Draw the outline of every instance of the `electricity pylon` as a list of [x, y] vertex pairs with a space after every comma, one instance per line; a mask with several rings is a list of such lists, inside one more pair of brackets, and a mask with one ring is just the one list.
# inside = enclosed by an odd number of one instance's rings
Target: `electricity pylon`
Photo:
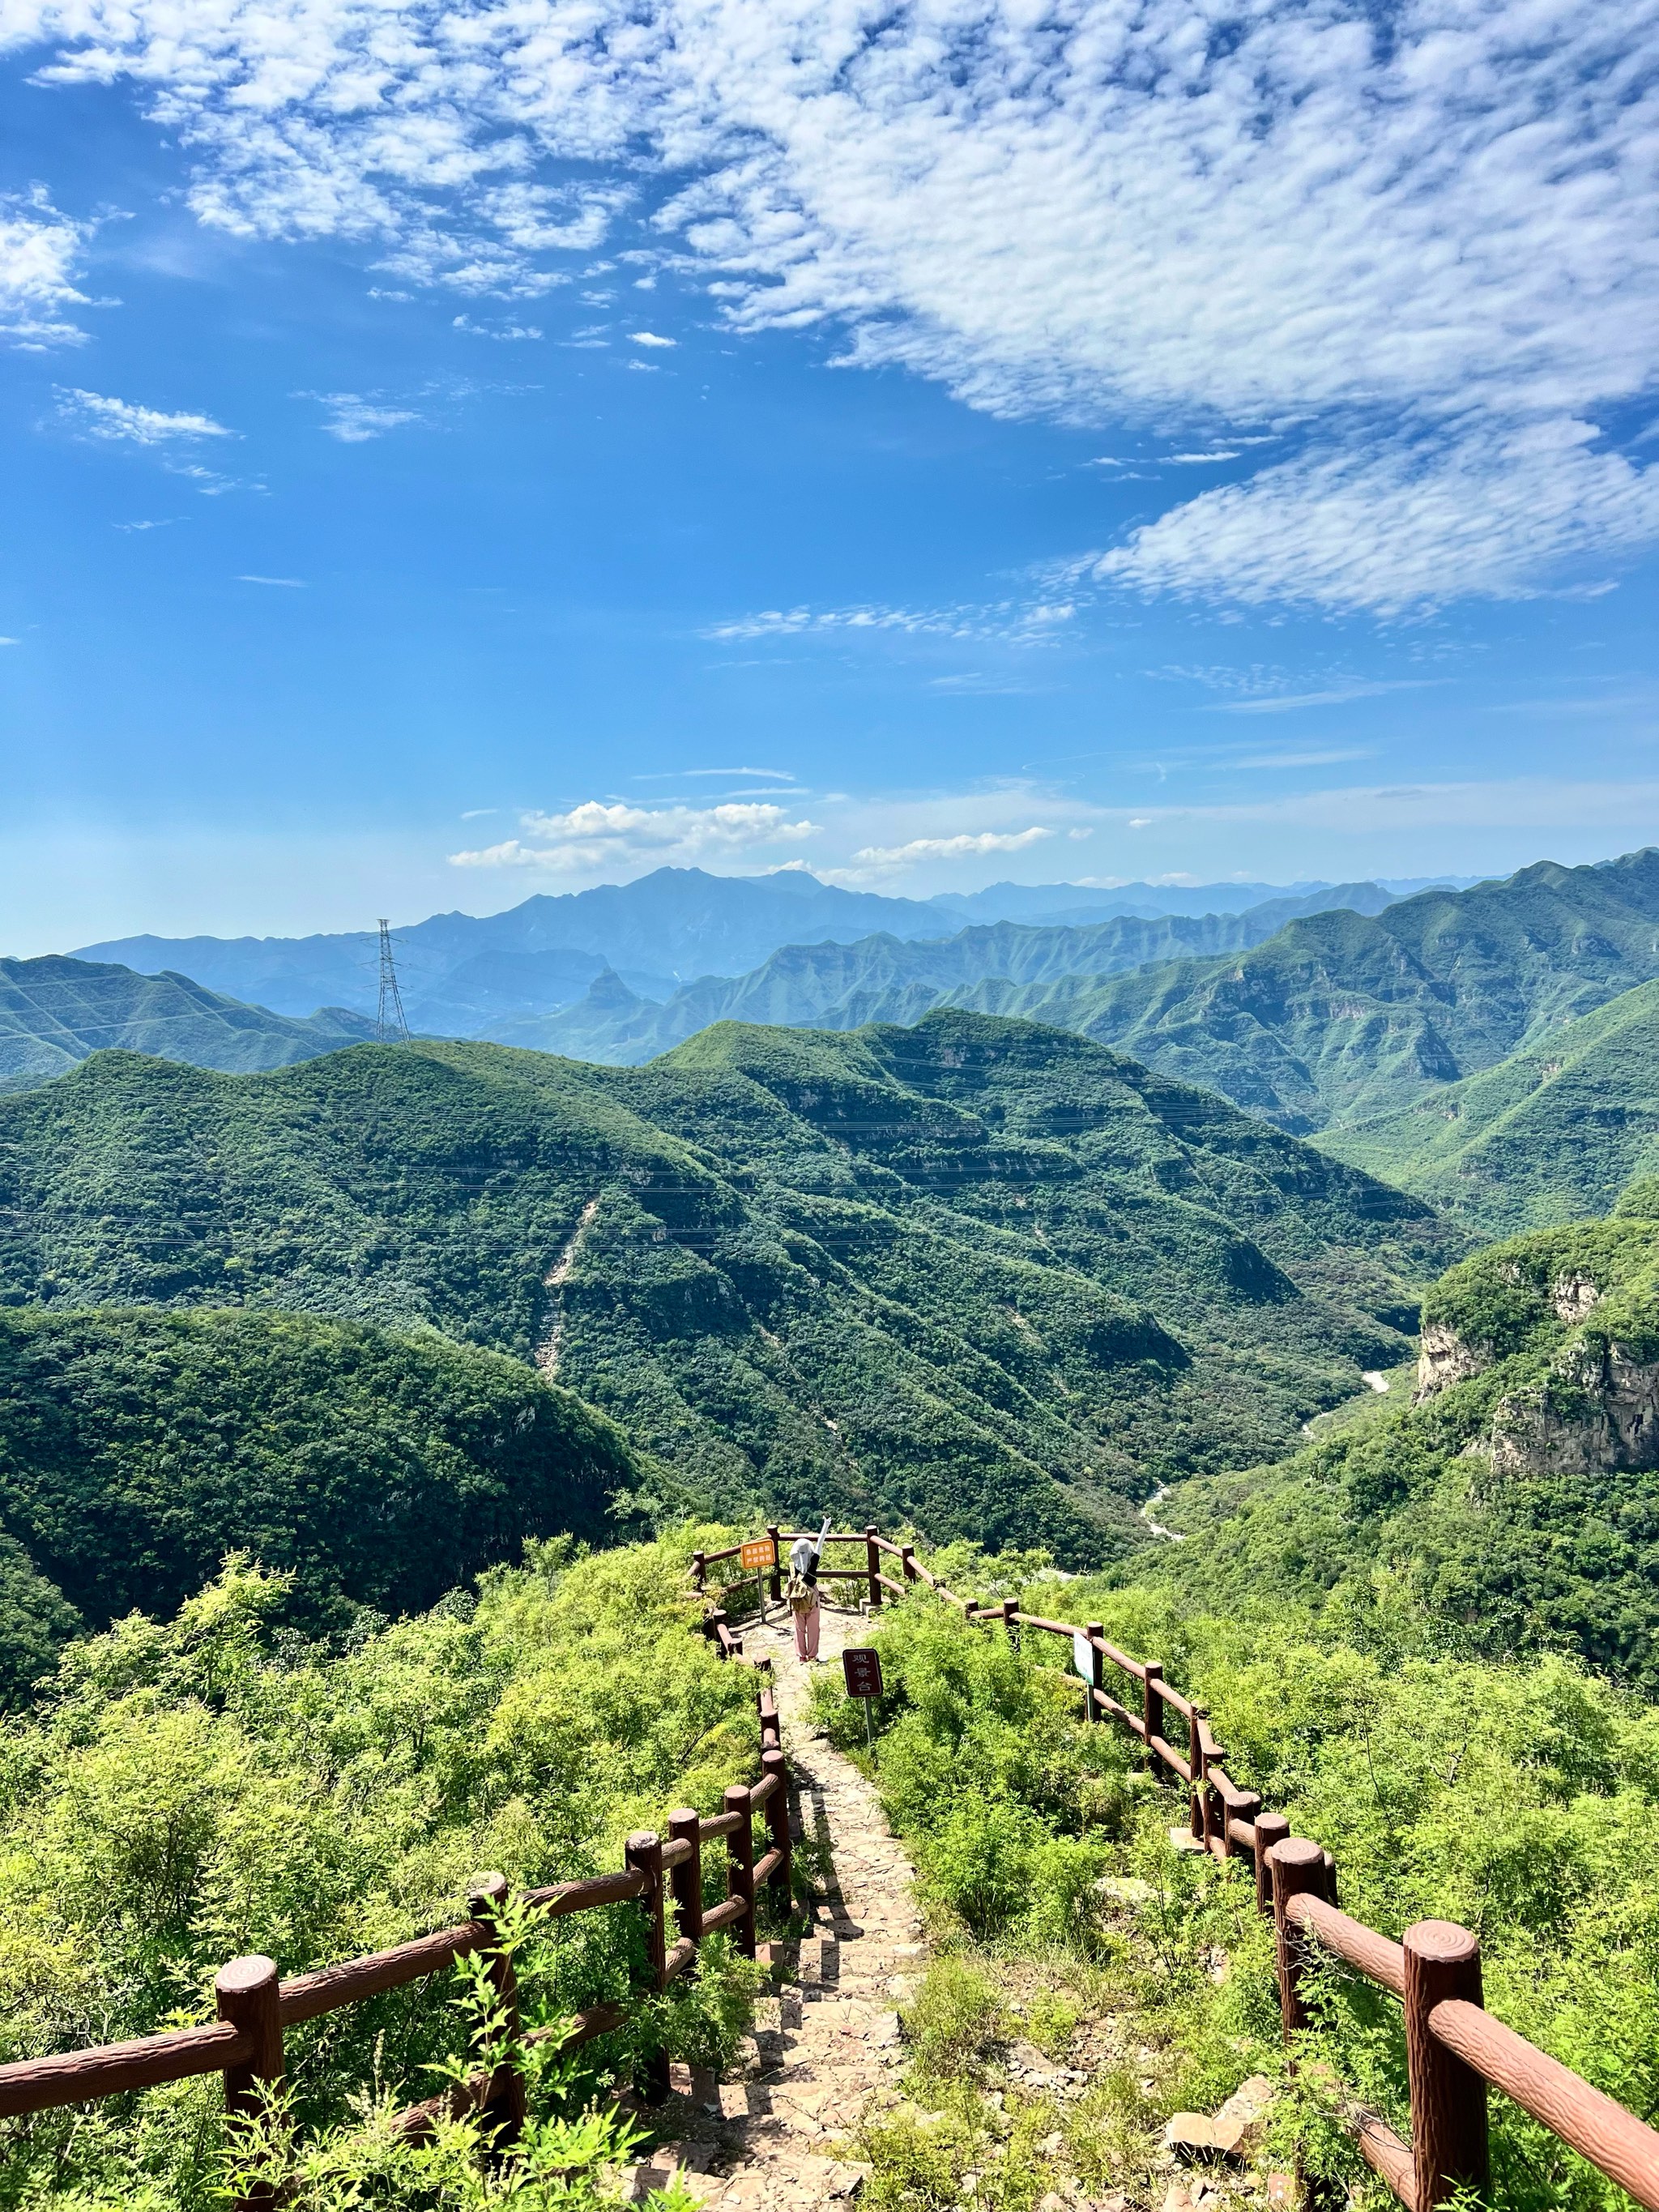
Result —
[[408, 1043], [410, 1037], [396, 972], [388, 919], [379, 919], [379, 974], [378, 1038], [381, 1042]]

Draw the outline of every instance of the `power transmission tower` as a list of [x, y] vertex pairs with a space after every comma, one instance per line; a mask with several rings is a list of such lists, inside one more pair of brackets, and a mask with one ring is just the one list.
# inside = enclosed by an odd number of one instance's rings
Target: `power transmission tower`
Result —
[[410, 1038], [396, 972], [388, 919], [379, 919], [379, 979], [378, 1036], [380, 1042], [408, 1043]]

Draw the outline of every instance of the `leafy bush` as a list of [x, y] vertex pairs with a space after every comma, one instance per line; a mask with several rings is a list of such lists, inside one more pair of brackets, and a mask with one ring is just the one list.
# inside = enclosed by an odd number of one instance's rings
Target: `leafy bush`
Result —
[[[213, 2017], [212, 1972], [229, 1955], [260, 1950], [288, 1975], [390, 1943], [461, 1916], [470, 1875], [491, 1866], [526, 1886], [616, 1867], [625, 1835], [683, 1802], [712, 1813], [727, 1784], [757, 1771], [752, 1681], [690, 1631], [700, 1607], [684, 1595], [690, 1549], [720, 1535], [692, 1530], [673, 1541], [579, 1556], [568, 1540], [530, 1547], [523, 1566], [498, 1568], [428, 1613], [336, 1644], [307, 1644], [273, 1626], [287, 1597], [283, 1581], [239, 1559], [166, 1625], [134, 1615], [67, 1650], [40, 1710], [0, 1730], [0, 2057], [9, 2059]], [[85, 2113], [46, 2113], [0, 2132], [0, 2203], [86, 2209], [137, 2201], [155, 2212], [205, 2212], [221, 2134], [216, 2081], [179, 2084]], [[294, 2124], [325, 2147], [428, 2094], [455, 2035], [446, 1990], [429, 1981], [325, 2016], [288, 2037]], [[558, 1919], [528, 1939], [520, 1966], [527, 2020], [555, 2020], [640, 1985], [644, 1933], [635, 1905]], [[646, 2010], [620, 2040], [588, 2046], [588, 2074], [653, 2046], [708, 2060], [730, 2051], [753, 1995], [755, 1972], [712, 1942], [701, 1984]]]

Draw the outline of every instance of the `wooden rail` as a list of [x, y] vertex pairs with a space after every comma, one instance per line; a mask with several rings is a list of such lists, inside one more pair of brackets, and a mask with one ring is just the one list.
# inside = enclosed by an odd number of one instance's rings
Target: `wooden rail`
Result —
[[[827, 1540], [866, 1544], [866, 1568], [835, 1577], [866, 1582], [872, 1609], [918, 1585], [960, 1610], [976, 1626], [1003, 1629], [1016, 1644], [1023, 1629], [1084, 1643], [1093, 1656], [1085, 1702], [1089, 1717], [1112, 1718], [1144, 1744], [1153, 1774], [1164, 1769], [1188, 1786], [1191, 1832], [1215, 1857], [1244, 1856], [1253, 1863], [1257, 1906], [1276, 1922], [1279, 2007], [1287, 2044], [1310, 2026], [1302, 1986], [1316, 1950], [1327, 1951], [1403, 2001], [1413, 2138], [1408, 2144], [1375, 2114], [1351, 2106], [1346, 2121], [1366, 2162], [1410, 2212], [1437, 2212], [1462, 2187], [1484, 2191], [1489, 2178], [1486, 2087], [1496, 2087], [1650, 2212], [1659, 2212], [1659, 2133], [1483, 2008], [1479, 1938], [1453, 1923], [1418, 1922], [1396, 1942], [1338, 1909], [1336, 1866], [1317, 1843], [1290, 1835], [1288, 1821], [1231, 1778], [1201, 1704], [1167, 1683], [1160, 1662], [1138, 1661], [1106, 1641], [1100, 1624], [1078, 1626], [1021, 1612], [1012, 1599], [993, 1607], [959, 1597], [915, 1558], [914, 1546], [892, 1544], [872, 1528]], [[1109, 1663], [1139, 1685], [1139, 1713], [1105, 1690], [1103, 1668]], [[708, 1567], [738, 1554], [736, 1547], [695, 1557], [696, 1588], [706, 1589]], [[1165, 1735], [1164, 1708], [1179, 1716], [1185, 1743], [1178, 1749]], [[882, 1559], [899, 1559], [902, 1582], [882, 1572]], [[736, 1640], [712, 1630], [723, 1656]]]
[[[255, 1955], [231, 1960], [215, 1978], [220, 2021], [0, 2066], [0, 2119], [115, 2096], [207, 2073], [222, 2073], [228, 2112], [255, 2112], [283, 2077], [285, 2029], [441, 1972], [470, 1952], [490, 1953], [490, 1973], [514, 2040], [519, 2040], [512, 1954], [498, 1947], [499, 1917], [511, 1891], [504, 1876], [489, 1873], [474, 1878], [471, 1919], [388, 1948], [283, 1980], [273, 1960]], [[711, 1818], [682, 1808], [669, 1814], [667, 1840], [647, 1830], [629, 1837], [623, 1870], [518, 1892], [519, 1902], [553, 1919], [637, 1900], [644, 1914], [648, 1980], [626, 2004], [601, 2005], [577, 2017], [574, 2045], [616, 2031], [642, 2001], [695, 1966], [703, 1936], [727, 1927], [745, 1954], [755, 1956], [756, 1891], [769, 1884], [787, 1912], [793, 1890], [788, 1773], [767, 1663], [760, 1662], [757, 1703], [762, 1780], [726, 1788], [724, 1812]], [[524, 2081], [512, 2067], [472, 2075], [460, 2087], [398, 2115], [397, 2131], [411, 2139], [428, 2131], [444, 2112], [482, 2112], [498, 2145], [513, 2140], [525, 2118]], [[727, 1843], [727, 1898], [708, 1912], [702, 1910], [702, 1846], [720, 1838]], [[644, 2059], [637, 2087], [651, 2100], [667, 2094], [667, 2057], [659, 2051]], [[753, 1856], [753, 1820], [765, 1819], [769, 1846], [757, 1862]], [[237, 2200], [237, 2212], [269, 2211], [264, 2196]], [[715, 1640], [723, 1658], [740, 1656], [731, 1638]], [[678, 1940], [667, 1942], [668, 1911], [672, 1911]], [[538, 2041], [549, 2031], [532, 2031], [522, 2041]]]

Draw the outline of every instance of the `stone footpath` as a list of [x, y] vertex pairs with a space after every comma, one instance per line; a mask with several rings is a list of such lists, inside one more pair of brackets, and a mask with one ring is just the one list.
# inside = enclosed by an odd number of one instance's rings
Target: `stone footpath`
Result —
[[[810, 1671], [797, 1662], [787, 1618], [767, 1627], [744, 1626], [745, 1655], [770, 1658], [802, 1829], [816, 1842], [823, 1869], [813, 1899], [811, 1936], [771, 1945], [775, 1993], [758, 2002], [754, 2035], [733, 2077], [723, 2082], [676, 2065], [670, 2100], [649, 2116], [664, 2143], [626, 2177], [626, 2196], [634, 2203], [675, 2177], [712, 2212], [804, 2212], [856, 2194], [866, 2169], [825, 2155], [824, 2144], [848, 2134], [872, 2098], [890, 2088], [902, 2066], [896, 2008], [923, 1970], [922, 1930], [911, 1892], [913, 1870], [866, 1781], [847, 1759], [807, 1732], [803, 1719]], [[844, 1645], [863, 1641], [867, 1626], [858, 1614], [824, 1610], [820, 1661], [836, 1668]]]

